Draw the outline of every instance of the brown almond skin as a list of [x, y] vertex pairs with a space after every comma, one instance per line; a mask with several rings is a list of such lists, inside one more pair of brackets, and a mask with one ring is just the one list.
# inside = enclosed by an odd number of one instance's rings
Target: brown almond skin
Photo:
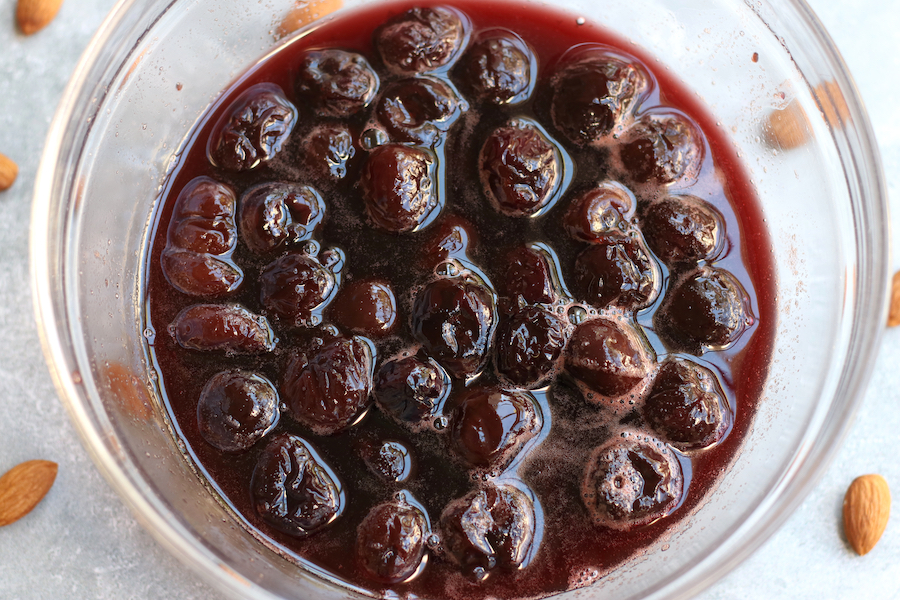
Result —
[[54, 483], [59, 466], [54, 462], [43, 460], [31, 460], [20, 464], [12, 468], [0, 478], [0, 527], [13, 523], [26, 515], [43, 499]]
[[887, 327], [895, 327], [900, 325], [900, 270], [893, 275], [892, 283], [890, 304]]
[[12, 186], [16, 179], [18, 174], [18, 166], [14, 161], [0, 152], [0, 191], [6, 190]]
[[861, 556], [866, 554], [874, 548], [885, 530], [889, 518], [891, 498], [888, 484], [882, 476], [874, 474], [859, 476], [852, 482], [845, 495], [843, 505], [843, 516], [844, 530], [848, 541], [852, 548]]
[[56, 16], [62, 4], [63, 0], [18, 0], [16, 15], [18, 25], [21, 32], [26, 35], [30, 35], [42, 29], [50, 23]]

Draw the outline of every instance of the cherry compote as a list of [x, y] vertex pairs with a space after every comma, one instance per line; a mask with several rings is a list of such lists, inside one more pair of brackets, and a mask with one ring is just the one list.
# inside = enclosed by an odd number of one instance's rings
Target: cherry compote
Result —
[[597, 26], [545, 7], [465, 0], [443, 3], [374, 3], [296, 36], [233, 84], [199, 124], [166, 187], [148, 260], [148, 312], [155, 335], [150, 348], [175, 428], [196, 464], [256, 537], [373, 594], [442, 598], [536, 598], [584, 585], [649, 549], [694, 510], [732, 463], [756, 410], [770, 358], [775, 320], [773, 258], [759, 206], [732, 145], [694, 95], [655, 60]]

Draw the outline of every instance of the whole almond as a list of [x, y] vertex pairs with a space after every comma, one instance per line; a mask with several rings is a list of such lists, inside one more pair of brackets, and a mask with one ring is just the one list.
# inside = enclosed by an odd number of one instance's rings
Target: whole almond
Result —
[[14, 161], [1, 153], [0, 154], [0, 191], [5, 190], [12, 186], [18, 175], [18, 166]]
[[277, 33], [278, 38], [284, 37], [306, 25], [331, 13], [341, 8], [344, 0], [297, 0], [294, 6], [287, 14], [278, 26]]
[[54, 19], [60, 8], [63, 0], [18, 0], [16, 15], [17, 22], [20, 30], [26, 35], [30, 35], [42, 29]]
[[43, 460], [31, 460], [20, 464], [12, 468], [0, 478], [0, 526], [5, 526], [18, 520], [26, 515], [43, 499], [54, 483], [59, 466], [54, 462]]
[[888, 319], [888, 327], [895, 327], [900, 325], [900, 270], [893, 275], [891, 290], [891, 295]]
[[889, 518], [891, 498], [888, 484], [882, 476], [871, 474], [858, 477], [852, 482], [845, 495], [843, 505], [843, 518], [845, 534], [849, 543], [859, 555], [866, 555], [877, 543], [885, 530]]

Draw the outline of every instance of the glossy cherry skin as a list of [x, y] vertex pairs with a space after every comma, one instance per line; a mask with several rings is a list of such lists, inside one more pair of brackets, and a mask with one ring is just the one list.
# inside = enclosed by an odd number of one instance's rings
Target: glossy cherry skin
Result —
[[384, 63], [392, 71], [404, 74], [422, 73], [450, 66], [457, 57], [466, 39], [467, 18], [456, 9], [442, 6], [413, 8], [390, 19], [376, 30], [374, 36], [374, 45]]
[[370, 578], [382, 583], [392, 584], [407, 580], [415, 574], [421, 563], [425, 553], [425, 544], [428, 533], [428, 523], [421, 510], [409, 504], [398, 502], [391, 502], [378, 505], [371, 510], [359, 526], [356, 545], [356, 559]]
[[468, 108], [468, 104], [462, 100], [450, 84], [434, 77], [419, 76], [394, 82], [384, 89], [376, 107], [375, 113], [394, 141], [434, 146]]
[[659, 293], [661, 285], [661, 274], [659, 268], [638, 232], [630, 236], [621, 234], [609, 234], [588, 247], [579, 254], [575, 262], [575, 278], [576, 288], [584, 299], [597, 308], [604, 308], [611, 305], [632, 311], [647, 307], [655, 301]]
[[379, 86], [378, 76], [363, 56], [357, 53], [336, 49], [321, 49], [306, 51], [301, 58], [296, 77], [297, 95], [320, 116], [346, 118], [365, 108], [374, 100]]
[[360, 148], [356, 137], [350, 128], [342, 124], [324, 123], [317, 126], [304, 137], [300, 144], [300, 148], [302, 164], [317, 180], [333, 183], [345, 180], [350, 174], [355, 172], [355, 168], [359, 160]]
[[275, 427], [280, 417], [279, 398], [274, 386], [263, 376], [244, 370], [228, 370], [216, 374], [208, 382], [201, 393], [197, 408], [197, 421], [200, 434], [209, 444], [224, 452], [234, 453], [247, 450]]
[[281, 246], [309, 240], [324, 218], [325, 205], [321, 195], [312, 187], [287, 182], [271, 182], [258, 185], [248, 190], [242, 195], [240, 203], [240, 212], [241, 234], [245, 244], [254, 252], [263, 254]]
[[478, 39], [466, 52], [455, 69], [454, 74], [463, 89], [471, 98], [497, 105], [515, 105], [526, 101], [530, 96], [536, 76], [537, 62], [532, 49], [516, 34], [511, 31], [500, 29], [490, 31], [479, 35]]
[[556, 375], [569, 332], [569, 325], [551, 312], [541, 307], [528, 306], [501, 320], [495, 343], [495, 361], [498, 374], [505, 380], [517, 387], [535, 389]]
[[367, 213], [375, 225], [387, 231], [396, 233], [414, 231], [424, 226], [439, 208], [438, 186], [435, 155], [430, 150], [393, 144], [378, 147], [371, 152], [363, 169], [361, 184]]
[[365, 279], [352, 282], [342, 288], [332, 305], [332, 315], [339, 325], [355, 333], [359, 333], [374, 338], [384, 337], [393, 331], [397, 322], [398, 305], [390, 284], [382, 281]]
[[297, 327], [306, 327], [317, 324], [319, 318], [316, 314], [332, 301], [337, 284], [335, 274], [315, 257], [300, 253], [291, 253], [277, 259], [265, 267], [260, 276], [260, 298], [265, 308], [287, 325]]
[[694, 196], [686, 195], [670, 196], [658, 201], [650, 203], [643, 211], [641, 219], [641, 228], [651, 249], [663, 262], [671, 267], [715, 259], [724, 244], [725, 232], [724, 220], [720, 212], [707, 202]]
[[568, 234], [576, 240], [591, 243], [599, 241], [612, 233], [623, 233], [629, 230], [635, 214], [637, 202], [632, 192], [618, 182], [606, 181], [581, 193], [572, 200], [564, 217], [564, 226]]
[[644, 343], [633, 329], [626, 325], [606, 318], [598, 318], [584, 321], [576, 328], [569, 341], [565, 356], [565, 368], [575, 379], [600, 396], [610, 398], [620, 396], [629, 392], [649, 374], [653, 361], [652, 352]]
[[674, 111], [660, 112], [645, 113], [628, 131], [623, 138], [622, 144], [618, 146], [620, 159], [625, 170], [625, 177], [636, 184], [651, 182], [659, 184], [669, 184], [682, 179], [693, 180], [697, 175], [702, 163], [705, 150], [702, 134], [696, 124], [683, 114]]
[[185, 308], [175, 318], [168, 328], [176, 343], [183, 348], [202, 351], [220, 351], [229, 354], [259, 354], [274, 350], [277, 338], [267, 319], [250, 311], [240, 304], [197, 304]]
[[450, 390], [451, 385], [448, 375], [440, 365], [432, 359], [423, 359], [416, 356], [411, 356], [386, 361], [376, 375], [374, 386], [374, 396], [379, 407], [399, 421], [414, 424], [427, 423], [440, 409]]

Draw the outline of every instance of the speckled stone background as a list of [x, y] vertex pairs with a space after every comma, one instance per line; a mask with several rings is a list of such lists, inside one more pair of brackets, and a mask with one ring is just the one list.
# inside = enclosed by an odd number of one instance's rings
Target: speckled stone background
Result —
[[[43, 360], [31, 303], [28, 264], [28, 231], [35, 174], [50, 120], [78, 58], [114, 0], [66, 0], [55, 22], [31, 38], [18, 34], [14, 25], [15, 0], [0, 0], [0, 151], [20, 164], [19, 179], [10, 190], [0, 193], [0, 473], [27, 459], [42, 458], [59, 462], [59, 476], [48, 496], [29, 517], [0, 530], [0, 600], [48, 599], [101, 600], [152, 599], [209, 600], [220, 596], [172, 558], [137, 524], [93, 466], [58, 398]], [[850, 435], [827, 474], [784, 527], [743, 565], [699, 596], [702, 600], [749, 599], [900, 598], [900, 508], [894, 515], [880, 544], [867, 557], [859, 558], [849, 550], [840, 528], [840, 507], [845, 488], [856, 475], [877, 471], [886, 477], [900, 499], [900, 328], [886, 332], [869, 390]], [[881, 149], [894, 214], [900, 216], [900, 41], [900, 0], [808, 0], [831, 33], [850, 68], [870, 114]]]

